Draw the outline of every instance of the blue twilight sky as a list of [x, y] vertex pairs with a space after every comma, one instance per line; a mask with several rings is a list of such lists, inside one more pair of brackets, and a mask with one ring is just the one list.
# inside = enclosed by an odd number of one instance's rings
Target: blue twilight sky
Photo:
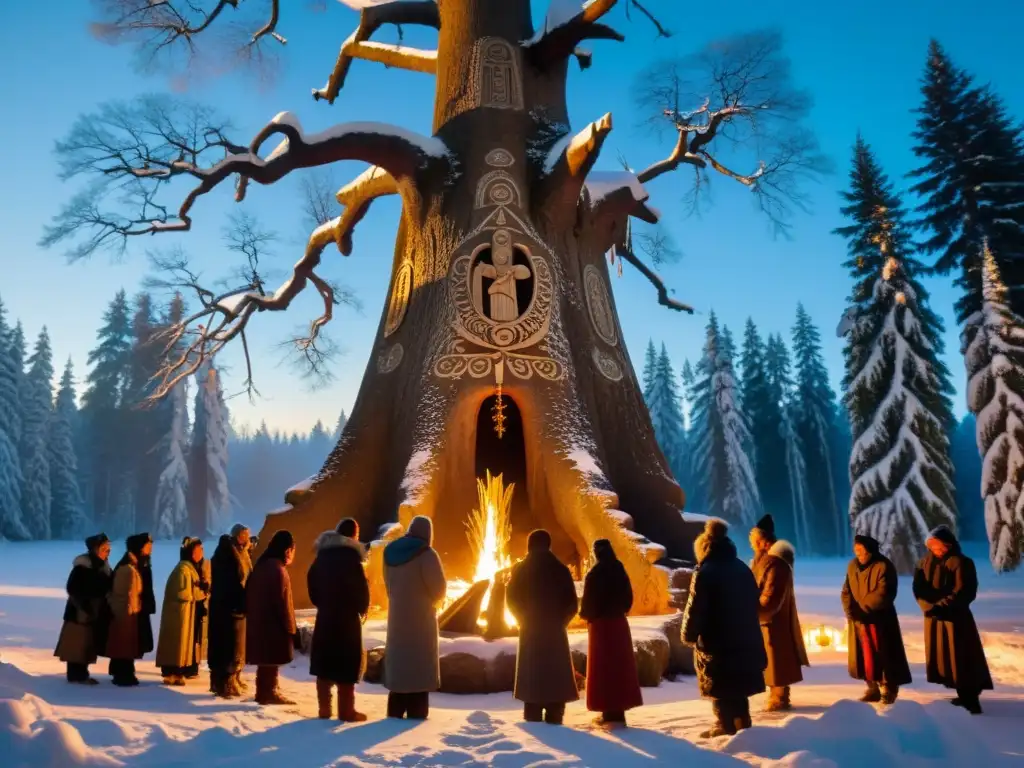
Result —
[[[685, 178], [669, 175], [652, 185], [652, 198], [685, 256], [660, 271], [678, 297], [698, 307], [694, 318], [658, 307], [652, 287], [629, 271], [615, 285], [619, 312], [634, 364], [640, 363], [648, 338], [665, 342], [676, 364], [698, 357], [707, 313], [712, 308], [737, 334], [750, 313], [764, 332], [788, 332], [799, 300], [822, 329], [832, 384], [841, 380], [841, 342], [833, 335], [848, 291], [848, 279], [841, 266], [846, 246], [829, 232], [840, 222], [838, 190], [845, 185], [850, 146], [859, 128], [897, 181], [914, 165], [909, 136], [929, 37], [937, 37], [958, 63], [997, 87], [1016, 116], [1024, 117], [1024, 68], [1019, 66], [1019, 36], [1024, 10], [1019, 0], [986, 0], [967, 11], [953, 0], [862, 0], [831, 4], [801, 0], [738, 0], [702, 5], [696, 18], [693, 4], [670, 0], [650, 0], [675, 37], [659, 41], [638, 16], [627, 22], [621, 7], [612, 12], [611, 22], [628, 36], [625, 44], [596, 42], [594, 67], [570, 77], [570, 108], [575, 129], [610, 110], [617, 120], [599, 167], [614, 169], [620, 151], [637, 167], [663, 156], [671, 148], [640, 130], [629, 89], [637, 72], [655, 58], [695, 50], [715, 38], [771, 26], [783, 31], [797, 84], [810, 89], [816, 102], [809, 123], [839, 171], [811, 190], [814, 212], [795, 217], [792, 240], [775, 239], [741, 186], [716, 179], [713, 208], [699, 218], [686, 218], [680, 202]], [[77, 0], [8, 3], [0, 30], [0, 146], [5, 150], [0, 179], [0, 295], [10, 314], [23, 321], [30, 339], [48, 324], [58, 362], [71, 355], [81, 376], [105, 306], [118, 288], [136, 291], [146, 268], [145, 249], [181, 243], [211, 276], [220, 276], [225, 257], [220, 234], [231, 206], [229, 189], [207, 197], [195, 211], [195, 231], [138, 241], [119, 264], [105, 257], [68, 266], [60, 251], [43, 251], [36, 244], [45, 223], [76, 188], [59, 180], [51, 148], [80, 114], [107, 100], [172, 90], [168, 77], [137, 75], [129, 50], [98, 44], [88, 33], [90, 3]], [[188, 96], [214, 104], [230, 115], [242, 143], [279, 110], [295, 111], [310, 131], [348, 120], [382, 120], [429, 132], [433, 81], [430, 77], [357, 61], [335, 106], [312, 102], [310, 90], [326, 81], [340, 44], [355, 26], [357, 14], [331, 1], [324, 13], [310, 13], [303, 2], [287, 2], [280, 29], [288, 39], [279, 76], [269, 85], [237, 74], [190, 85]], [[332, 333], [347, 352], [336, 364], [336, 382], [315, 393], [286, 365], [277, 344], [317, 310], [312, 296], [301, 297], [286, 315], [259, 316], [252, 333], [261, 398], [252, 406], [242, 397], [231, 401], [233, 416], [244, 425], [266, 420], [271, 428], [306, 430], [319, 418], [332, 425], [341, 408], [351, 409], [369, 353], [387, 287], [399, 203], [394, 199], [378, 202], [356, 232], [355, 254], [345, 261], [331, 249], [328, 274], [358, 292], [363, 310], [340, 309]], [[253, 189], [244, 207], [281, 233], [275, 252], [281, 275], [299, 255], [304, 238], [297, 181], [287, 179], [274, 187]], [[958, 388], [963, 374], [950, 309], [956, 297], [948, 279], [930, 281], [934, 306], [947, 320], [947, 356]], [[338, 181], [347, 181], [361, 169], [351, 162], [336, 169]], [[231, 351], [225, 359], [235, 371], [240, 357]], [[534, 2], [538, 19], [546, 2]], [[411, 29], [406, 40], [421, 42]]]

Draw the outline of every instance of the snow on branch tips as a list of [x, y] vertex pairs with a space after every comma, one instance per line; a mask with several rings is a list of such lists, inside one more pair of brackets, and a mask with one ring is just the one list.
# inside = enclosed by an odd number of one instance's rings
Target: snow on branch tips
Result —
[[554, 144], [545, 163], [546, 175], [541, 182], [537, 197], [536, 208], [544, 211], [554, 220], [575, 218], [581, 190], [599, 156], [602, 147], [612, 128], [612, 116], [608, 112], [603, 117], [587, 126], [572, 138], [565, 136]]
[[436, 0], [385, 0], [381, 2], [372, 2], [368, 0], [345, 0], [344, 4], [360, 12], [360, 19], [357, 28], [342, 44], [333, 70], [326, 84], [321, 88], [312, 90], [314, 99], [323, 99], [332, 105], [344, 85], [353, 58], [381, 63], [386, 66], [432, 74], [436, 73], [436, 51], [406, 47], [401, 45], [370, 42], [370, 38], [383, 26], [390, 24], [400, 28], [405, 24], [440, 29], [440, 18]]
[[[830, 170], [827, 158], [820, 153], [815, 137], [802, 126], [810, 107], [809, 95], [792, 84], [789, 60], [784, 54], [781, 37], [775, 32], [756, 32], [716, 42], [692, 56], [658, 62], [641, 74], [636, 86], [638, 107], [648, 115], [647, 123], [655, 130], [670, 130], [676, 137], [671, 154], [637, 174], [641, 182], [648, 182], [685, 164], [694, 170], [694, 183], [688, 195], [691, 206], [697, 207], [710, 171], [745, 185], [756, 195], [759, 206], [777, 228], [784, 229], [793, 208], [806, 209], [806, 199], [800, 188], [803, 182]], [[737, 172], [736, 166], [751, 169]]]

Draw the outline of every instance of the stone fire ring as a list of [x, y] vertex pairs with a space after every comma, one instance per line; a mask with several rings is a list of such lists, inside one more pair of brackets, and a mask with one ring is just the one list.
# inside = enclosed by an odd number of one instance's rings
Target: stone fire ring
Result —
[[[507, 637], [488, 641], [477, 635], [446, 636], [442, 633], [439, 646], [441, 677], [441, 692], [456, 694], [479, 694], [512, 691], [514, 686], [517, 638]], [[674, 679], [678, 675], [693, 674], [692, 650], [680, 643], [681, 613], [668, 615], [629, 618], [640, 683], [642, 687], [657, 687], [664, 678]], [[376, 684], [382, 683], [385, 659], [386, 620], [373, 620], [364, 625], [364, 646], [367, 652], [366, 683]], [[581, 688], [586, 669], [587, 647], [587, 631], [570, 631], [569, 640], [578, 683]], [[298, 621], [303, 653], [308, 653], [312, 634], [314, 611], [299, 611]]]

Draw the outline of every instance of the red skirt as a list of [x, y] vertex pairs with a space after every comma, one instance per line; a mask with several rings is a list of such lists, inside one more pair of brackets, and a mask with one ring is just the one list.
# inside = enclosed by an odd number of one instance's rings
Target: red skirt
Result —
[[880, 667], [880, 648], [877, 627], [873, 624], [856, 624], [857, 634], [863, 660], [864, 680], [868, 682], [882, 682], [882, 671]]
[[643, 705], [629, 625], [625, 616], [613, 618], [595, 620], [589, 624], [586, 687], [586, 700], [588, 710], [596, 712], [622, 712]]

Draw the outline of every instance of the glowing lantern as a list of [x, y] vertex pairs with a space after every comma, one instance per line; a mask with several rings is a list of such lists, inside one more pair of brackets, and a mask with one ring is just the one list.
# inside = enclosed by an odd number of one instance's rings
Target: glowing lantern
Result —
[[846, 628], [842, 630], [822, 624], [804, 631], [805, 648], [810, 652], [839, 652], [844, 653], [848, 651]]

